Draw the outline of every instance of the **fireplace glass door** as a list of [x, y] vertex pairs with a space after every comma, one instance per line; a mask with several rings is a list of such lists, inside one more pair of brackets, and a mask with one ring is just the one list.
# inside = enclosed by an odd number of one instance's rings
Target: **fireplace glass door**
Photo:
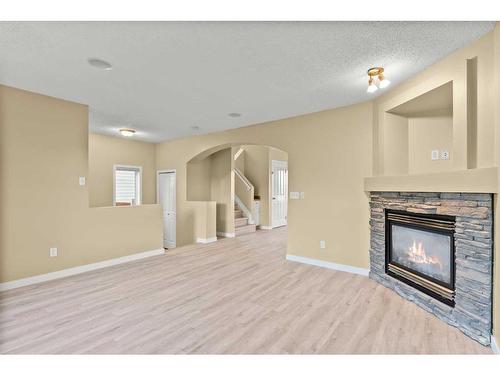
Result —
[[446, 284], [451, 284], [451, 266], [450, 262], [451, 240], [450, 236], [444, 234], [392, 224], [392, 261], [398, 264], [442, 282]]
[[451, 306], [454, 306], [455, 282], [455, 257], [454, 242], [455, 218], [450, 216], [421, 214], [400, 211], [386, 210], [386, 273], [434, 297]]

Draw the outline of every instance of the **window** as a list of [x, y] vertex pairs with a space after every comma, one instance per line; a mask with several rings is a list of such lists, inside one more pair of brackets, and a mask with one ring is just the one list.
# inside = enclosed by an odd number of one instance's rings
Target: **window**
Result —
[[120, 206], [141, 205], [141, 183], [142, 167], [114, 165], [114, 197], [113, 202], [115, 206]]

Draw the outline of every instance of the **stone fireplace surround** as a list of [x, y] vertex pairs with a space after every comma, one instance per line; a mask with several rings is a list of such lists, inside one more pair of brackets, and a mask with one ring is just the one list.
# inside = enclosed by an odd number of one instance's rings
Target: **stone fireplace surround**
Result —
[[[492, 302], [493, 230], [492, 195], [484, 193], [446, 193], [414, 192], [370, 192], [370, 278], [395, 291], [404, 298], [411, 301], [449, 324], [458, 328], [467, 335], [484, 345], [490, 345], [492, 322]], [[455, 254], [456, 258], [455, 281], [455, 307], [451, 307], [386, 274], [385, 269], [385, 209], [428, 214], [456, 216], [455, 233]]]

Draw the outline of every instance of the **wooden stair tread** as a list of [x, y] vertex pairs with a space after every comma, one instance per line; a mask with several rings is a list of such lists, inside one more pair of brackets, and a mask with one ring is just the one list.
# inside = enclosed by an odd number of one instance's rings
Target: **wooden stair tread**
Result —
[[235, 218], [235, 227], [239, 227], [244, 226], [248, 224], [248, 218], [244, 217]]

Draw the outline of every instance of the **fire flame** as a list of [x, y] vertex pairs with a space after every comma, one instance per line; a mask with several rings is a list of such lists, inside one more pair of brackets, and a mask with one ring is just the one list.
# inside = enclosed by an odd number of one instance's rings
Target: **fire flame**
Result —
[[442, 264], [437, 257], [429, 256], [427, 255], [423, 246], [422, 242], [419, 242], [417, 247], [416, 241], [414, 239], [413, 245], [409, 247], [408, 254], [409, 259], [416, 263], [437, 265], [442, 271], [443, 267]]

